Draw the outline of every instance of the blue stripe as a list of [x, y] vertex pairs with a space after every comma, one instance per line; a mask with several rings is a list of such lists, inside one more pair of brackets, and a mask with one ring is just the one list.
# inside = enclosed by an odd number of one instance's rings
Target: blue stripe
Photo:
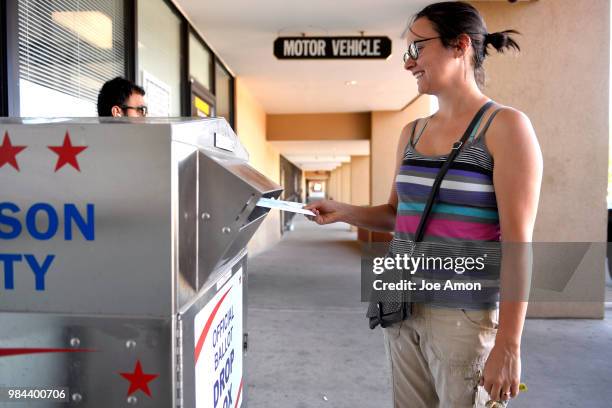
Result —
[[[433, 206], [432, 211], [438, 213], [444, 213], [468, 216], [498, 220], [499, 218], [497, 211], [490, 210], [445, 204], [438, 203]], [[410, 210], [423, 211], [425, 205], [424, 203], [408, 202], [401, 202], [399, 205], [399, 210], [412, 211]]]

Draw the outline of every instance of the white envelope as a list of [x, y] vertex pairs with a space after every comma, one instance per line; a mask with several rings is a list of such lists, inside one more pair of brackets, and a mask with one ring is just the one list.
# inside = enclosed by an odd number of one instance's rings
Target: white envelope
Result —
[[282, 211], [288, 211], [290, 212], [313, 216], [315, 215], [312, 211], [303, 209], [305, 205], [304, 203], [292, 202], [288, 201], [278, 200], [267, 198], [260, 198], [257, 205], [262, 207], [278, 209]]

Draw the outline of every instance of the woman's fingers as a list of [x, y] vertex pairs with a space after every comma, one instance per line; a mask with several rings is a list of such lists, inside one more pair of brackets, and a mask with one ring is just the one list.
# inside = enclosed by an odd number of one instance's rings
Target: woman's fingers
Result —
[[510, 394], [511, 398], [515, 398], [519, 393], [519, 388], [520, 384], [517, 380], [516, 382], [512, 382], [510, 389]]
[[501, 399], [501, 387], [499, 383], [494, 383], [492, 387], [492, 392], [489, 393], [492, 399], [497, 400]]
[[510, 384], [504, 384], [501, 388], [501, 400], [508, 400], [512, 397], [511, 388]]
[[493, 382], [488, 380], [483, 377], [481, 379], [483, 388], [484, 388], [489, 395], [492, 396], [492, 394]]
[[319, 214], [316, 218], [317, 223], [321, 225], [328, 224], [332, 222], [333, 222], [333, 218], [331, 214], [327, 213], [328, 214], [321, 215]]
[[507, 401], [513, 398], [517, 397], [520, 391], [520, 386], [519, 381], [510, 381], [506, 382], [500, 379], [498, 380], [487, 381], [482, 375], [480, 378], [479, 385], [483, 387], [487, 392], [492, 400], [497, 401]]
[[316, 208], [315, 207], [309, 208], [312, 204], [310, 204], [302, 208], [312, 211], [315, 215], [314, 216], [306, 215], [305, 216], [308, 220], [317, 222], [317, 216], [321, 215], [320, 214], [319, 210]]
[[320, 225], [328, 224], [336, 221], [336, 216], [332, 206], [325, 200], [320, 200], [307, 205], [302, 208], [312, 211], [316, 216], [310, 216], [307, 218], [313, 221]]
[[482, 380], [481, 383], [490, 396], [491, 400], [501, 400], [506, 401], [516, 397], [519, 392], [519, 383], [513, 384], [509, 383], [505, 384], [493, 382], [489, 383], [484, 380], [484, 386]]

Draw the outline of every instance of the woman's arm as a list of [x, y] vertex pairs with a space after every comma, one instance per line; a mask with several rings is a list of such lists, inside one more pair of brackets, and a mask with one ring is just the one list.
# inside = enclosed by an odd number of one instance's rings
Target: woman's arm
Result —
[[397, 195], [395, 185], [395, 180], [403, 159], [405, 148], [409, 140], [412, 124], [408, 124], [402, 131], [399, 140], [396, 153], [396, 164], [391, 191], [389, 198], [388, 203], [382, 205], [365, 207], [352, 205], [331, 200], [324, 200], [316, 201], [304, 207], [311, 210], [317, 215], [313, 220], [322, 225], [340, 221], [345, 222], [358, 227], [362, 227], [370, 230], [387, 232], [394, 231], [397, 207]]
[[513, 109], [504, 109], [498, 115], [488, 133], [486, 143], [495, 161], [493, 179], [500, 220], [502, 247], [502, 260], [500, 282], [501, 294], [499, 316], [499, 329], [496, 336], [495, 345], [486, 364], [482, 383], [493, 399], [509, 399], [502, 394], [509, 391], [512, 398], [517, 395], [520, 376], [520, 345], [527, 305], [530, 277], [530, 247], [538, 205], [543, 167], [542, 154], [534, 131], [530, 121], [524, 114]]

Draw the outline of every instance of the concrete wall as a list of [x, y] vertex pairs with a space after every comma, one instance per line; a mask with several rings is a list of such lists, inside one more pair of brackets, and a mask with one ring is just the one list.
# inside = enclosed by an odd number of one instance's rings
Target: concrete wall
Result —
[[[280, 180], [280, 154], [271, 144], [266, 142], [266, 115], [262, 107], [245, 86], [241, 79], [236, 78], [236, 128], [238, 136], [250, 155], [249, 161], [252, 166], [278, 184]], [[270, 247], [279, 241], [281, 237], [280, 228], [280, 214], [278, 210], [272, 210], [268, 215], [249, 243], [248, 250], [252, 256]]]
[[378, 205], [387, 203], [393, 181], [396, 161], [396, 152], [400, 134], [404, 126], [416, 118], [427, 116], [430, 114], [430, 97], [426, 95], [422, 95], [402, 111], [380, 111], [372, 112], [371, 127], [371, 205]]
[[362, 206], [370, 204], [370, 156], [351, 156], [351, 198], [350, 202], [355, 205], [360, 205]]
[[[530, 117], [536, 131], [544, 155], [544, 173], [540, 204], [536, 223], [534, 241], [555, 242], [605, 242], [607, 221], [606, 202], [609, 131], [609, 91], [610, 7], [609, 0], [541, 0], [535, 2], [514, 4], [479, 2], [473, 3], [483, 14], [490, 32], [513, 28], [523, 33], [518, 38], [522, 51], [518, 56], [494, 55], [485, 62], [488, 78], [485, 93], [496, 101], [520, 109]], [[603, 317], [604, 279], [604, 252], [600, 249], [588, 252], [565, 290], [569, 294], [588, 293], [595, 302], [567, 302], [564, 295], [547, 294], [557, 302], [529, 304], [529, 316]]]
[[319, 114], [269, 114], [267, 120], [267, 140], [339, 140], [370, 139], [370, 113], [321, 113]]

